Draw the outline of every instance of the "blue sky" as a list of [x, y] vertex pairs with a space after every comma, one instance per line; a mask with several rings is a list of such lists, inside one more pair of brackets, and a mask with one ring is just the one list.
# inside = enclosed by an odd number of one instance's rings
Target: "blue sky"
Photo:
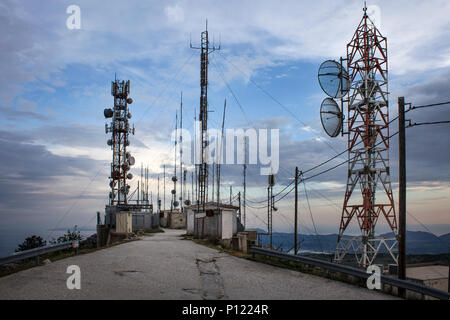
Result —
[[[170, 137], [181, 90], [184, 98], [184, 126], [191, 129], [195, 107], [198, 113], [199, 89], [199, 52], [189, 48], [189, 40], [198, 45], [207, 18], [211, 38], [221, 41], [221, 51], [211, 56], [209, 97], [211, 126], [220, 128], [224, 98], [228, 103], [226, 127], [255, 127], [280, 128], [282, 167], [291, 173], [296, 164], [305, 169], [335, 154], [330, 145], [337, 151], [346, 150], [345, 138], [329, 139], [323, 131], [319, 119], [319, 105], [325, 97], [317, 82], [317, 69], [322, 61], [345, 55], [346, 46], [362, 16], [363, 1], [259, 1], [110, 1], [106, 3], [98, 1], [22, 1], [6, 0], [1, 3], [0, 24], [6, 36], [1, 39], [0, 122], [2, 126], [0, 136], [5, 154], [2, 188], [6, 191], [1, 198], [0, 211], [2, 218], [0, 229], [19, 228], [28, 232], [43, 232], [55, 226], [92, 225], [96, 211], [103, 211], [108, 192], [108, 164], [111, 158], [104, 129], [103, 109], [111, 106], [110, 83], [115, 77], [131, 80], [132, 111], [136, 134], [131, 144], [137, 163], [149, 164], [152, 173], [151, 188], [156, 193], [156, 177], [164, 163], [169, 164], [173, 161]], [[449, 101], [450, 58], [448, 1], [368, 1], [368, 7], [373, 6], [379, 28], [388, 39], [389, 50], [391, 115], [395, 116], [397, 96], [406, 96], [406, 100], [416, 104]], [[409, 211], [438, 234], [449, 232], [449, 155], [446, 139], [433, 140], [437, 136], [448, 137], [448, 126], [410, 128], [408, 149]], [[307, 186], [324, 194], [331, 202], [311, 191], [311, 203], [321, 233], [337, 232], [345, 184], [345, 167]], [[285, 217], [275, 217], [275, 231], [290, 231], [292, 218], [291, 199], [282, 206]], [[81, 8], [81, 30], [66, 29], [67, 8], [72, 3]], [[250, 177], [249, 198], [257, 199], [264, 191], [265, 178], [257, 177], [255, 168]], [[239, 168], [227, 168], [224, 184], [234, 183], [236, 192], [242, 183]], [[259, 219], [265, 219], [265, 211], [249, 209], [249, 225], [264, 228]], [[417, 119], [428, 118], [439, 119], [447, 115], [444, 108], [425, 115], [418, 114]], [[396, 150], [391, 151], [393, 189], [396, 193]], [[296, 119], [252, 83], [259, 85], [295, 114]], [[246, 111], [244, 115], [222, 79], [220, 71]], [[283, 169], [278, 180], [280, 190], [290, 177]], [[309, 213], [302, 209], [301, 217], [310, 228]], [[421, 229], [412, 219], [409, 228]]]

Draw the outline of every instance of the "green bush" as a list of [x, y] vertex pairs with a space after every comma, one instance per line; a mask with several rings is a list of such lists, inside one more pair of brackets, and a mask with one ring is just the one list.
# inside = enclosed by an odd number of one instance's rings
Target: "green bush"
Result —
[[46, 245], [46, 241], [41, 237], [40, 236], [32, 235], [31, 237], [27, 237], [22, 244], [21, 243], [15, 251], [18, 252], [32, 249], [44, 246]]
[[79, 230], [77, 230], [77, 226], [75, 226], [73, 230], [67, 230], [67, 231], [64, 235], [57, 238], [58, 239], [53, 238], [50, 242], [51, 244], [55, 244], [67, 242], [76, 241], [81, 241], [82, 239], [82, 237]]

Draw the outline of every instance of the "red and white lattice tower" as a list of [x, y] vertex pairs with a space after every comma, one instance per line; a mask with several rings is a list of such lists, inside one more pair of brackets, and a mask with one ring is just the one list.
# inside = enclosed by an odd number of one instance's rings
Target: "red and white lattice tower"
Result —
[[134, 127], [131, 128], [128, 121], [132, 116], [128, 109], [128, 104], [131, 104], [133, 100], [128, 97], [130, 90], [130, 81], [121, 81], [117, 79], [111, 83], [111, 94], [114, 98], [114, 107], [109, 109], [104, 109], [104, 114], [105, 118], [112, 118], [110, 125], [106, 124], [105, 129], [106, 133], [111, 133], [111, 138], [107, 142], [113, 151], [113, 157], [111, 165], [110, 185], [111, 189], [109, 196], [109, 204], [113, 206], [116, 205], [127, 205], [127, 197], [130, 187], [127, 183], [127, 179], [132, 179], [132, 174], [128, 172], [131, 166], [135, 164], [135, 160], [126, 149], [130, 144], [129, 135], [134, 133]]
[[[349, 96], [344, 100], [344, 104], [348, 106], [348, 115], [347, 119], [348, 131], [348, 177], [335, 256], [335, 262], [341, 262], [345, 255], [350, 252], [354, 253], [360, 266], [366, 267], [374, 262], [375, 258], [382, 248], [388, 252], [397, 264], [396, 248], [397, 244], [397, 223], [390, 177], [389, 156], [389, 114], [388, 91], [388, 62], [387, 39], [383, 37], [367, 14], [368, 9], [364, 8], [364, 15], [351, 41], [347, 46], [347, 67], [350, 84]], [[375, 227], [380, 216], [384, 218], [396, 237], [390, 239], [376, 238]], [[344, 237], [344, 233], [353, 218], [357, 220], [361, 233], [361, 237], [354, 238]], [[360, 192], [355, 190], [359, 184]]]

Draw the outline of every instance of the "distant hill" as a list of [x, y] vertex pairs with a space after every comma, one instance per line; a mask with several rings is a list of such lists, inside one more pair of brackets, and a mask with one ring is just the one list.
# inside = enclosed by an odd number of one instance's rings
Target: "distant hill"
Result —
[[441, 240], [442, 241], [448, 244], [449, 247], [450, 245], [450, 233], [446, 234], [445, 234], [439, 237]]
[[[439, 237], [427, 232], [415, 231], [407, 231], [406, 237], [407, 241], [406, 246], [408, 254], [441, 254], [450, 252], [450, 234], [446, 234]], [[299, 248], [301, 252], [317, 252], [334, 253], [338, 236], [337, 234], [321, 235], [310, 235], [298, 234], [299, 244]], [[294, 233], [273, 233], [273, 246], [285, 252], [291, 250], [294, 246]], [[264, 245], [269, 245], [269, 237], [264, 235], [260, 235], [260, 243]], [[393, 238], [393, 232], [380, 235], [386, 238]], [[349, 236], [343, 236], [346, 238], [352, 238]], [[387, 252], [384, 250], [380, 250], [380, 252]], [[266, 232], [262, 230], [257, 230], [261, 232]]]

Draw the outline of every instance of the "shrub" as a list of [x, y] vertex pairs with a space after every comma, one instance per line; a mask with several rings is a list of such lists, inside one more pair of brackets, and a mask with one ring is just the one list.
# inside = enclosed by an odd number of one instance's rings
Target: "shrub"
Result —
[[46, 245], [46, 241], [41, 237], [39, 236], [33, 235], [31, 236], [26, 238], [23, 243], [19, 245], [17, 249], [14, 251], [18, 252], [32, 249], [44, 246]]
[[81, 241], [82, 239], [82, 237], [79, 230], [77, 230], [77, 226], [75, 226], [73, 230], [67, 230], [67, 231], [64, 235], [57, 238], [58, 239], [53, 238], [50, 242], [51, 244], [55, 244], [73, 241]]

